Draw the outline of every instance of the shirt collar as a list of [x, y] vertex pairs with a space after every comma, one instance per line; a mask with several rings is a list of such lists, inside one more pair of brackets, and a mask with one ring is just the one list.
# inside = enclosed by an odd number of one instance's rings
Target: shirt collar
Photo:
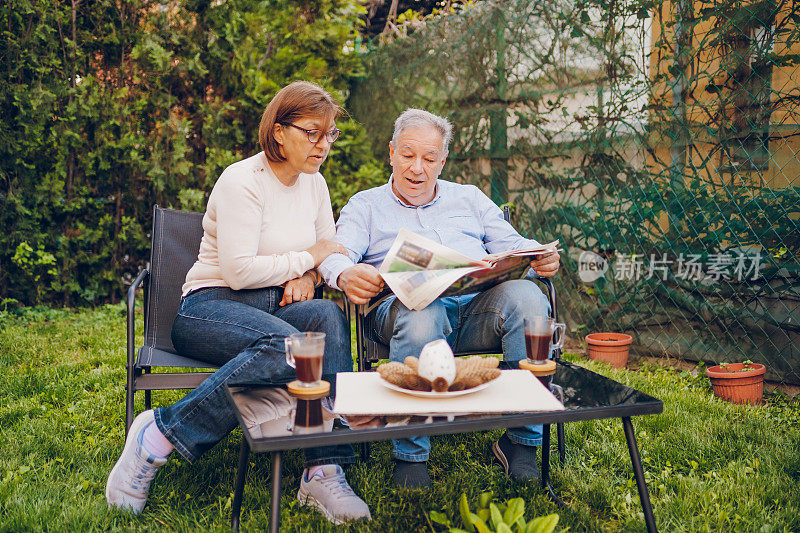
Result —
[[391, 196], [394, 200], [402, 206], [408, 208], [417, 208], [426, 207], [432, 205], [438, 201], [440, 197], [440, 193], [439, 180], [437, 180], [434, 198], [429, 202], [423, 205], [419, 206], [415, 206], [407, 204], [400, 199], [395, 193], [392, 187], [393, 174], [389, 176], [388, 185], [388, 189]]

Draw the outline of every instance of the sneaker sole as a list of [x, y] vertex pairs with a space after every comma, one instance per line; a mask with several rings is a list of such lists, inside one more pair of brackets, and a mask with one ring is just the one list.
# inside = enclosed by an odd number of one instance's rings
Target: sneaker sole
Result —
[[309, 494], [304, 493], [302, 487], [297, 494], [298, 501], [303, 505], [311, 506], [324, 515], [326, 519], [336, 525], [342, 525], [348, 521], [336, 518], [324, 505]]
[[127, 438], [122, 454], [110, 472], [105, 489], [105, 494], [108, 506], [121, 509], [128, 509], [138, 514], [142, 511], [137, 511], [133, 506], [123, 504], [119, 505], [112, 503], [109, 493], [111, 482], [117, 473], [121, 463], [122, 458], [130, 451], [130, 447], [136, 445], [136, 437], [141, 429], [149, 423], [154, 420], [153, 416], [147, 417], [141, 416], [145, 413], [142, 413], [135, 418], [128, 433], [129, 438]]
[[508, 461], [505, 455], [500, 448], [499, 441], [495, 441], [492, 445], [492, 450], [496, 458], [501, 464], [503, 467], [505, 476], [509, 478], [509, 466]]

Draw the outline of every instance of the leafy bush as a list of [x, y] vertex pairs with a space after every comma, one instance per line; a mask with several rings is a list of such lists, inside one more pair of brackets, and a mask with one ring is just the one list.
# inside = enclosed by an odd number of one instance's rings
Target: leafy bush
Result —
[[[201, 211], [216, 179], [228, 164], [259, 151], [257, 130], [263, 108], [280, 87], [298, 78], [318, 82], [345, 102], [351, 80], [363, 70], [353, 45], [364, 9], [357, 0], [300, 0], [211, 2], [202, 0], [167, 4], [154, 0], [74, 2], [11, 0], [0, 5], [5, 40], [0, 47], [0, 222], [0, 300], [13, 299], [25, 304], [45, 303], [82, 304], [119, 299], [125, 284], [148, 259], [152, 204]], [[343, 135], [324, 174], [339, 203], [356, 188], [373, 183], [384, 172], [362, 145], [367, 139], [358, 124], [345, 121]]]

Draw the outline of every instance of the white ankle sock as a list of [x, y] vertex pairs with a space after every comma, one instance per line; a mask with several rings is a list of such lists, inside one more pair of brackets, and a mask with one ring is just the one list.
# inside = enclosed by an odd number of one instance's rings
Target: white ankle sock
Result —
[[142, 443], [145, 449], [151, 454], [161, 458], [165, 458], [170, 454], [174, 447], [159, 430], [155, 422], [152, 422], [145, 427], [142, 439]]

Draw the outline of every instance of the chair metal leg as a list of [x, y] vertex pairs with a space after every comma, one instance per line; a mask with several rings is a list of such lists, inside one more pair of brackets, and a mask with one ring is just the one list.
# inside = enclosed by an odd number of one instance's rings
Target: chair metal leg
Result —
[[364, 319], [362, 315], [359, 311], [359, 306], [353, 304], [353, 307], [355, 318], [356, 348], [357, 364], [357, 370], [361, 372], [366, 370], [365, 365], [364, 340], [363, 323]]
[[542, 460], [541, 463], [541, 487], [546, 490], [547, 494], [552, 501], [563, 508], [567, 508], [567, 506], [555, 493], [549, 483], [550, 461], [550, 425], [546, 423], [543, 427]]
[[636, 440], [630, 417], [623, 417], [622, 420], [625, 434], [638, 491], [648, 533], [655, 533], [657, 530], [647, 488]]
[[[565, 462], [565, 441], [564, 426], [563, 422], [557, 422], [556, 426], [557, 430], [557, 443], [559, 455], [559, 459], [562, 464]], [[561, 403], [565, 402], [563, 389], [560, 385], [553, 383], [550, 384], [550, 389], [553, 394], [557, 396]]]
[[144, 287], [145, 310], [149, 297], [149, 283], [147, 283], [149, 276], [149, 269], [144, 269], [139, 272], [136, 278], [128, 289], [126, 296], [126, 358], [127, 362], [126, 367], [126, 399], [125, 430], [126, 438], [133, 420], [134, 406], [135, 380], [139, 372], [135, 365], [136, 354], [135, 343], [135, 317], [136, 291], [140, 286]]
[[[149, 389], [145, 390], [145, 410], [150, 410], [151, 408], [151, 391], [152, 390]], [[145, 367], [144, 372], [146, 374], [150, 374], [151, 372], [151, 367]]]
[[272, 480], [271, 509], [270, 533], [278, 533], [280, 520], [280, 492], [281, 470], [281, 451], [276, 451], [272, 453]]
[[[542, 467], [541, 480], [542, 487], [547, 490], [547, 494], [553, 502], [562, 507], [567, 508], [567, 506], [555, 493], [549, 483], [550, 451], [550, 424], [543, 425]], [[565, 458], [564, 435], [563, 423], [558, 422], [556, 425], [559, 454], [562, 464]], [[564, 395], [563, 390], [559, 385], [551, 383], [550, 390], [559, 397], [560, 401], [564, 404]]]
[[231, 513], [231, 526], [232, 530], [238, 532], [242, 499], [246, 476], [249, 465], [249, 446], [246, 439], [243, 434], [240, 450], [239, 462], [237, 470], [237, 476], [235, 482], [234, 495]]
[[133, 419], [134, 407], [134, 387], [133, 378], [129, 376], [127, 385], [126, 386], [126, 404], [125, 427], [125, 437], [127, 438], [129, 430], [132, 424]]
[[550, 424], [543, 424], [543, 440], [541, 448], [542, 453], [541, 464], [541, 484], [544, 489], [548, 488], [549, 484], [550, 448]]

